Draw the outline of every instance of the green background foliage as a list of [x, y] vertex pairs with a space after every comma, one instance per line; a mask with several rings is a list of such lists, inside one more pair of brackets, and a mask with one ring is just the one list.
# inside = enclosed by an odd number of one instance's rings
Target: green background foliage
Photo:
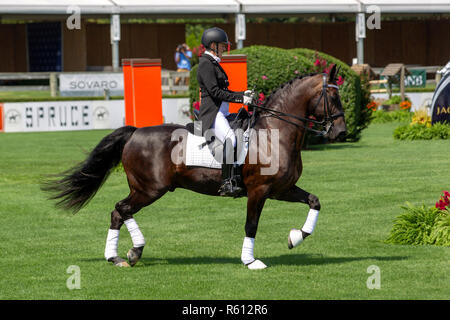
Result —
[[372, 111], [371, 118], [371, 123], [378, 123], [399, 122], [411, 122], [413, 115], [413, 113], [408, 111], [402, 110], [387, 111], [381, 110], [375, 110], [377, 111]]
[[416, 207], [409, 204], [406, 206], [402, 207], [406, 212], [397, 218], [389, 236], [386, 242], [388, 243], [410, 245], [435, 245], [450, 246], [450, 213], [446, 210], [440, 210], [434, 207], [426, 207], [424, 204], [420, 207]]
[[417, 124], [411, 125], [409, 124], [403, 125], [395, 129], [393, 134], [395, 139], [404, 140], [420, 140], [443, 139], [450, 139], [450, 124], [435, 123], [430, 128], [423, 124]]

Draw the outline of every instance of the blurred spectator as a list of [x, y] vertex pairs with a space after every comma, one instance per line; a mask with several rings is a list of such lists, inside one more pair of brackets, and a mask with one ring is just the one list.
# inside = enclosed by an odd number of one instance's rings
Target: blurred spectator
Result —
[[[192, 52], [187, 44], [183, 43], [183, 44], [177, 46], [175, 54], [175, 61], [177, 65], [177, 72], [189, 72], [191, 69], [191, 64]], [[175, 85], [179, 85], [179, 83], [181, 79], [181, 77], [177, 77], [175, 80]], [[188, 86], [188, 78], [185, 78], [184, 84]]]

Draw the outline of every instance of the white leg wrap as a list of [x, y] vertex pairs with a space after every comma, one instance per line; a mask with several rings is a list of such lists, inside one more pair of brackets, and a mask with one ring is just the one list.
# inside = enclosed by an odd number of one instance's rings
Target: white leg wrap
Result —
[[319, 211], [314, 209], [310, 209], [305, 223], [303, 227], [302, 228], [303, 231], [307, 233], [312, 234], [314, 230], [318, 219]]
[[142, 247], [145, 245], [145, 241], [144, 237], [137, 224], [133, 217], [124, 222], [131, 236], [134, 248], [135, 247]]
[[254, 254], [253, 255], [254, 243], [255, 239], [253, 238], [245, 237], [244, 240], [242, 249], [241, 260], [245, 266], [255, 261]]
[[106, 242], [105, 251], [104, 255], [105, 255], [106, 260], [118, 256], [117, 249], [118, 249], [119, 235], [120, 230], [117, 230], [109, 229]]

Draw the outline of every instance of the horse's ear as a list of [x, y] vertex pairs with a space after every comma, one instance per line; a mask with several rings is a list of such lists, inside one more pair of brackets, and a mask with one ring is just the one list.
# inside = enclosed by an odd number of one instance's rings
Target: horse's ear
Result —
[[333, 64], [333, 65], [329, 74], [329, 82], [333, 82], [335, 81], [336, 73], [336, 64]]

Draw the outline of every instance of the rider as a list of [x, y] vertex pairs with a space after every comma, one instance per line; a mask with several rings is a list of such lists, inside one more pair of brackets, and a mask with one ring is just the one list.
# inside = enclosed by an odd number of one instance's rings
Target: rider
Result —
[[[241, 103], [247, 105], [253, 101], [253, 93], [250, 89], [244, 92], [235, 92], [228, 90], [228, 78], [225, 72], [219, 63], [222, 57], [222, 53], [228, 48], [229, 41], [226, 32], [220, 28], [214, 27], [204, 31], [201, 41], [205, 49], [204, 55], [200, 56], [197, 77], [201, 92], [201, 104], [199, 112], [199, 118], [202, 122], [202, 133], [211, 128], [214, 129], [215, 137], [220, 140], [223, 144], [222, 185], [219, 190], [220, 195], [229, 196], [237, 196], [243, 191], [238, 182], [239, 176], [236, 171], [239, 165], [235, 164], [236, 158], [236, 137], [226, 118], [229, 113], [229, 107], [228, 102]], [[227, 163], [226, 158], [226, 146], [232, 144], [234, 151], [234, 159], [233, 163]]]

